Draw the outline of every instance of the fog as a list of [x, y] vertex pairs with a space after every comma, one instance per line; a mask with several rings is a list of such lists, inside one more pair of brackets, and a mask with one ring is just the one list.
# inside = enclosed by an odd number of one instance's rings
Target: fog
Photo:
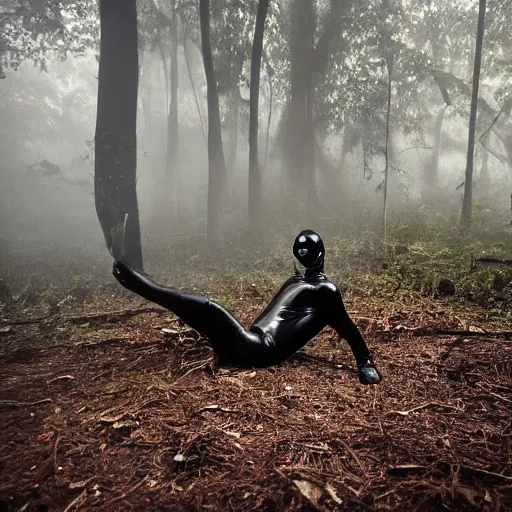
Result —
[[[309, 227], [335, 235], [372, 229], [379, 231], [382, 219], [387, 74], [366, 32], [378, 34], [396, 28], [390, 38], [401, 45], [395, 60], [390, 112], [388, 206], [389, 223], [404, 223], [409, 215], [435, 216], [455, 225], [460, 218], [468, 138], [469, 93], [454, 82], [446, 85], [453, 103], [447, 107], [431, 70], [440, 69], [471, 87], [477, 8], [475, 1], [451, 6], [439, 0], [426, 6], [410, 1], [396, 3], [393, 21], [379, 20], [378, 2], [368, 11], [356, 6], [346, 15], [356, 20], [368, 17], [359, 29], [353, 23], [340, 25], [340, 34], [333, 35], [325, 68], [314, 75], [315, 181], [320, 205], [313, 211], [303, 210], [308, 196], [295, 191], [305, 185], [290, 176], [282, 137], [294, 138], [294, 126], [286, 123], [294, 107], [290, 85], [290, 49], [293, 1], [271, 2], [264, 39], [259, 108], [259, 159], [263, 183], [262, 231], [291, 240], [297, 230]], [[21, 15], [14, 4], [2, 13], [3, 37], [11, 47], [23, 48], [32, 37], [41, 46], [41, 56], [35, 50], [13, 70], [13, 50], [4, 52], [0, 102], [1, 113], [0, 232], [2, 268], [0, 277], [14, 285], [13, 275], [25, 270], [69, 276], [81, 271], [107, 276], [112, 262], [96, 215], [94, 196], [94, 145], [98, 81], [99, 15], [94, 2], [85, 2], [95, 25], [81, 27], [95, 42], [77, 53], [71, 48], [64, 59], [44, 34], [45, 26], [35, 35], [25, 28], [25, 40], [14, 30]], [[206, 254], [208, 174], [207, 128], [208, 122], [207, 91], [197, 13], [193, 4], [184, 2], [179, 21], [178, 69], [179, 162], [172, 182], [167, 171], [169, 80], [169, 47], [168, 32], [151, 27], [154, 22], [142, 1], [139, 6], [139, 78], [137, 124], [137, 189], [143, 252], [148, 270], [158, 268], [158, 254], [179, 248], [183, 262], [199, 253]], [[232, 92], [219, 86], [223, 144], [227, 168], [227, 187], [222, 202], [220, 239], [243, 250], [240, 234], [250, 235], [247, 222], [248, 193], [250, 64], [255, 10], [252, 6], [228, 19], [231, 2], [218, 3], [211, 16], [214, 63], [219, 73], [240, 53], [242, 62], [235, 84], [239, 103], [238, 121], [233, 125]], [[510, 209], [511, 173], [506, 160], [510, 109], [504, 106], [509, 98], [503, 90], [509, 67], [498, 68], [497, 56], [506, 53], [507, 43], [497, 21], [511, 16], [507, 9], [495, 8], [489, 19], [484, 44], [480, 94], [481, 102], [477, 127], [477, 142], [498, 113], [502, 113], [488, 142], [491, 154], [478, 142], [475, 153], [473, 222], [483, 224], [490, 216], [506, 224]], [[438, 183], [427, 195], [424, 176], [436, 150], [436, 119], [445, 108], [439, 152]], [[329, 24], [329, 2], [317, 1], [315, 43]], [[452, 27], [435, 25], [442, 15], [459, 21]], [[417, 27], [421, 20], [430, 25], [427, 36]], [[225, 48], [235, 39], [241, 50]], [[480, 175], [485, 164], [489, 179]], [[232, 32], [237, 22], [241, 30]]]

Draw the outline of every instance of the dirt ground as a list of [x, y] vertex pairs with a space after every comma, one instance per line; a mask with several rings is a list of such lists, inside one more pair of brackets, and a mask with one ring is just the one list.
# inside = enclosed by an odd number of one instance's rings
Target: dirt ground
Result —
[[[510, 333], [492, 336], [467, 327], [466, 335], [449, 334], [449, 330], [462, 328], [441, 302], [408, 305], [390, 315], [369, 303], [360, 304], [353, 314], [375, 355], [375, 361], [385, 380], [378, 386], [362, 386], [358, 382], [352, 355], [331, 330], [325, 330], [316, 341], [281, 366], [262, 370], [215, 369], [207, 342], [162, 310], [151, 308], [108, 313], [6, 318], [0, 321], [0, 511], [123, 511], [262, 510], [275, 511], [340, 510], [363, 511], [512, 510], [512, 345]], [[254, 314], [253, 310], [235, 311], [245, 322]]]

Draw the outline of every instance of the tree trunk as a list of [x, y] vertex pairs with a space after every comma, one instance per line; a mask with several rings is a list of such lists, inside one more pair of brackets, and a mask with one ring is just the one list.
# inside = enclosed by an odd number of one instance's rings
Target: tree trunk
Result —
[[433, 151], [429, 165], [426, 166], [425, 171], [424, 180], [426, 196], [429, 198], [433, 196], [438, 186], [438, 180], [439, 164], [442, 142], [442, 127], [447, 106], [449, 105], [445, 104], [437, 115], [436, 117], [434, 129], [434, 142]]
[[202, 134], [206, 146], [208, 145], [205, 130], [203, 118], [201, 110], [193, 77], [192, 72], [190, 65], [190, 61], [187, 46], [189, 41], [187, 35], [185, 35], [183, 45], [184, 54], [187, 71], [190, 83], [193, 93], [196, 107], [201, 126]]
[[238, 84], [235, 84], [232, 89], [231, 94], [231, 102], [229, 120], [230, 138], [227, 168], [230, 176], [235, 171], [238, 154], [239, 116], [240, 118], [240, 94]]
[[176, 0], [172, 0], [171, 24], [170, 28], [171, 32], [170, 78], [170, 83], [171, 89], [169, 111], [168, 134], [168, 157], [167, 161], [169, 174], [173, 179], [173, 184], [177, 183], [175, 179], [178, 171], [177, 167], [179, 162], [179, 126], [178, 95], [179, 85], [178, 62], [178, 30], [176, 10]]
[[250, 110], [249, 133], [249, 188], [248, 192], [249, 202], [249, 225], [251, 229], [258, 230], [261, 224], [261, 217], [262, 187], [261, 172], [258, 159], [258, 129], [260, 76], [265, 22], [268, 10], [269, 0], [259, 0], [252, 48], [251, 63], [250, 90]]
[[393, 60], [391, 56], [386, 59], [386, 64], [388, 75], [388, 89], [387, 104], [386, 127], [385, 154], [385, 164], [383, 190], [384, 197], [383, 208], [383, 232], [384, 244], [387, 240], [387, 220], [388, 198], [388, 183], [390, 152], [390, 113], [391, 107], [392, 85], [392, 78]]
[[265, 158], [263, 168], [265, 169], [268, 163], [269, 150], [270, 142], [270, 131], [272, 118], [273, 100], [273, 93], [272, 72], [271, 68], [267, 60], [267, 73], [269, 89], [269, 105], [267, 121], [266, 137], [265, 146]]
[[480, 173], [478, 182], [479, 194], [481, 197], [486, 198], [489, 196], [490, 190], [490, 185], [489, 162], [489, 152], [485, 149], [484, 145], [481, 145], [482, 157], [482, 161]]
[[483, 40], [485, 21], [486, 0], [479, 0], [479, 11], [473, 75], [472, 92], [470, 117], [469, 126], [469, 133], [467, 157], [467, 162], [465, 174], [464, 194], [461, 221], [464, 227], [469, 227], [471, 223], [473, 182], [473, 168], [475, 140], [478, 93], [479, 86]]
[[178, 95], [179, 85], [178, 62], [178, 29], [176, 9], [176, 0], [172, 0], [171, 9], [171, 19], [170, 30], [171, 44], [170, 67], [170, 101], [168, 113], [167, 144], [167, 156], [166, 160], [167, 168], [167, 175], [171, 189], [171, 196], [175, 198], [174, 204], [176, 212], [179, 212], [178, 204], [180, 195], [178, 190], [179, 176], [179, 110]]
[[219, 237], [221, 204], [224, 193], [222, 185], [225, 181], [226, 169], [222, 143], [221, 127], [218, 90], [214, 67], [210, 36], [210, 0], [200, 0], [199, 9], [203, 60], [205, 71], [207, 86], [208, 124], [208, 150], [209, 166], [207, 210], [207, 233], [208, 243], [211, 248]]
[[105, 237], [107, 247], [113, 251], [113, 229], [123, 224], [127, 215], [124, 242], [124, 259], [128, 265], [141, 270], [143, 266], [136, 185], [136, 168], [137, 164], [136, 137], [137, 102], [139, 69], [138, 64], [137, 14], [135, 0], [100, 0], [100, 13], [101, 31], [96, 130], [95, 135], [95, 199], [97, 215]]
[[286, 134], [289, 139], [287, 150], [288, 168], [292, 182], [296, 184], [296, 199], [302, 203], [306, 202], [309, 211], [316, 211], [318, 202], [316, 183], [313, 118], [313, 95], [314, 91], [313, 76], [313, 68], [314, 38], [316, 27], [316, 15], [314, 3], [310, 0], [293, 0], [292, 8], [291, 49], [291, 107], [289, 111], [289, 126]]

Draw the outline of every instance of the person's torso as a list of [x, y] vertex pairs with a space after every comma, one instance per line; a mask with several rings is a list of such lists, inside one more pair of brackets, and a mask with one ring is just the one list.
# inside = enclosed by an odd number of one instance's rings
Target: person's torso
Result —
[[261, 334], [270, 342], [275, 345], [277, 359], [285, 359], [302, 347], [319, 333], [327, 325], [327, 314], [332, 297], [337, 288], [321, 274], [310, 278], [297, 275], [288, 279], [274, 297], [270, 303], [254, 322], [249, 331]]

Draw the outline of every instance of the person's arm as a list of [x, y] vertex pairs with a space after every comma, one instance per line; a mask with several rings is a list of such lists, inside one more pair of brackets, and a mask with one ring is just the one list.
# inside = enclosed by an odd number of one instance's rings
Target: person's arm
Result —
[[339, 336], [347, 341], [352, 351], [357, 363], [370, 356], [369, 350], [359, 330], [348, 314], [344, 305], [340, 291], [337, 289], [332, 295], [331, 306], [329, 309], [329, 317], [328, 324], [337, 332]]
[[364, 384], [375, 384], [382, 380], [374, 366], [372, 356], [359, 330], [350, 317], [344, 305], [340, 291], [337, 289], [332, 293], [330, 303], [328, 325], [332, 327], [339, 335], [347, 341], [351, 349], [356, 360], [360, 382]]

